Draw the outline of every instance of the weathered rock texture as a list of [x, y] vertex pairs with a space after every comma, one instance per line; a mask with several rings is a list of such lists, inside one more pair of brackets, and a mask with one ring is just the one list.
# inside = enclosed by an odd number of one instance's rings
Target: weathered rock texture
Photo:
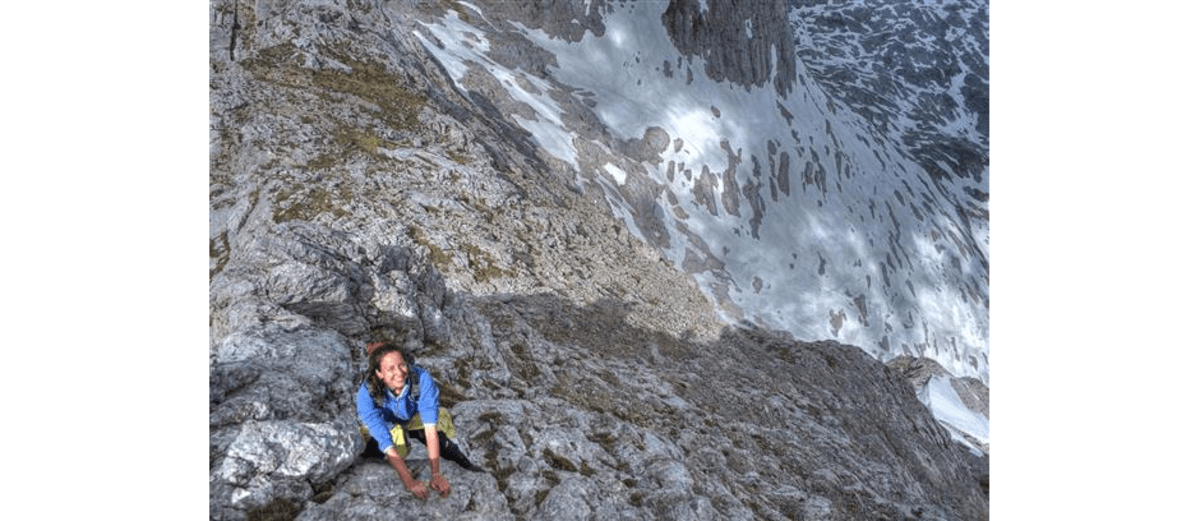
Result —
[[[898, 357], [887, 362], [887, 366], [899, 372], [910, 381], [920, 400], [928, 406], [931, 399], [931, 393], [942, 392], [934, 378], [947, 382], [962, 405], [959, 415], [975, 413], [985, 418], [989, 418], [990, 400], [990, 389], [980, 381], [974, 378], [952, 377], [947, 371], [932, 360], [909, 357]], [[948, 421], [942, 421], [944, 427], [975, 449], [985, 453], [990, 450], [990, 444], [986, 441], [978, 439], [973, 433], [964, 431], [962, 426]]]
[[[507, 518], [845, 519], [868, 518], [978, 519], [986, 517], [986, 500], [966, 448], [953, 442], [918, 401], [908, 381], [858, 349], [833, 343], [802, 344], [777, 333], [730, 328], [709, 341], [630, 324], [631, 305], [610, 298], [584, 305], [553, 294], [474, 296], [449, 292], [427, 256], [314, 224], [294, 222], [276, 226], [231, 259], [214, 281], [211, 441], [211, 514], [217, 519], [239, 519], [267, 509], [292, 509], [304, 519], [386, 519], [402, 511], [476, 519]], [[356, 457], [363, 447], [350, 401], [362, 369], [362, 338], [390, 339], [410, 346], [443, 386], [443, 402], [456, 416], [459, 443], [492, 473], [478, 476], [449, 465], [447, 473], [456, 490], [450, 499], [416, 500], [403, 491], [388, 465]], [[422, 469], [421, 453], [409, 456]]]
[[[413, 35], [419, 20], [469, 6], [439, 2], [214, 0], [211, 5], [210, 324], [210, 518], [393, 519], [398, 517], [464, 519], [984, 519], [988, 508], [977, 462], [923, 408], [906, 379], [855, 347], [830, 342], [800, 343], [786, 334], [720, 322], [709, 298], [644, 236], [631, 235], [595, 183], [580, 182], [511, 123], [510, 110], [477, 93], [463, 94]], [[364, 459], [352, 398], [365, 369], [362, 346], [371, 339], [406, 344], [436, 377], [458, 428], [458, 443], [490, 473], [472, 474], [446, 464], [453, 495], [421, 502], [405, 492], [386, 463]], [[625, 143], [623, 154], [651, 157], [666, 144], [650, 131], [643, 140]], [[580, 34], [593, 20], [584, 15], [561, 25], [564, 34]], [[429, 479], [419, 449], [408, 457], [419, 476]], [[632, 180], [626, 190], [656, 190]], [[512, 60], [545, 60], [514, 53]], [[479, 90], [495, 81], [479, 77]]]

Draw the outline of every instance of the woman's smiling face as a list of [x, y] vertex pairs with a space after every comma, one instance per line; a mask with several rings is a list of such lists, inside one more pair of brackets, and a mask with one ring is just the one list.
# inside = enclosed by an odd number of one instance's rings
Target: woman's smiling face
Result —
[[399, 352], [390, 352], [380, 359], [380, 369], [376, 370], [376, 376], [390, 389], [395, 393], [399, 394], [405, 385], [408, 374], [408, 369], [403, 358]]

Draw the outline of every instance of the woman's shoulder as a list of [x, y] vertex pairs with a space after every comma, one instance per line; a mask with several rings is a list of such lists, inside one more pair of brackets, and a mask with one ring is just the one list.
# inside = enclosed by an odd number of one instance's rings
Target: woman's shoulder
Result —
[[355, 395], [356, 406], [360, 414], [372, 409], [377, 409], [379, 406], [370, 392], [369, 388], [365, 382], [357, 388], [358, 389]]
[[433, 383], [434, 380], [432, 374], [423, 367], [419, 365], [414, 364], [413, 368], [417, 376], [419, 381], [423, 383], [427, 381]]

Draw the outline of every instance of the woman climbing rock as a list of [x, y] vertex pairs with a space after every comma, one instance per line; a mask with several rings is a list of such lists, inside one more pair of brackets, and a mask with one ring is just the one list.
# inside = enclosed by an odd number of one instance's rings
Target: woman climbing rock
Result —
[[[470, 471], [482, 471], [465, 456], [451, 439], [454, 435], [454, 427], [448, 411], [439, 406], [439, 388], [429, 373], [415, 363], [412, 354], [389, 343], [372, 343], [367, 345], [369, 364], [367, 375], [357, 393], [357, 410], [365, 436], [369, 437], [368, 451], [378, 450], [397, 472], [404, 486], [418, 498], [425, 499], [431, 488], [445, 498], [450, 492], [450, 485], [441, 472], [440, 461], [443, 457]], [[417, 439], [427, 447], [430, 461], [431, 477], [427, 486], [412, 476], [403, 459], [408, 452], [407, 438]]]

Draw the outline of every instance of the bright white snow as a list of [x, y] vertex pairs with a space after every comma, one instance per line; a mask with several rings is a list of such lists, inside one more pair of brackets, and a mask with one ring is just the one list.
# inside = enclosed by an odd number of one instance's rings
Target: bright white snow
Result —
[[[556, 39], [539, 30], [517, 25], [525, 37], [556, 55], [556, 66], [548, 67], [555, 80], [588, 93], [598, 118], [620, 139], [640, 139], [650, 127], [661, 127], [680, 148], [668, 147], [659, 164], [643, 164], [653, 181], [669, 188], [678, 201], [679, 218], [665, 192], [658, 201], [670, 235], [665, 255], [681, 267], [689, 253], [704, 256], [678, 227], [698, 236], [725, 266], [724, 272], [702, 271], [693, 276], [715, 301], [726, 297], [742, 311], [729, 321], [745, 319], [792, 332], [802, 339], [832, 338], [859, 346], [883, 360], [906, 352], [935, 359], [953, 374], [977, 376], [987, 383], [988, 320], [986, 303], [974, 302], [960, 288], [968, 277], [987, 277], [975, 258], [951, 264], [951, 256], [964, 255], [950, 238], [931, 229], [956, 229], [950, 213], [919, 210], [920, 204], [944, 205], [944, 195], [933, 191], [918, 177], [923, 168], [909, 161], [888, 136], [878, 136], [850, 110], [836, 110], [799, 63], [800, 80], [786, 99], [769, 86], [754, 89], [707, 78], [702, 60], [680, 56], [660, 23], [664, 3], [639, 2], [616, 6], [606, 16], [604, 37], [587, 32], [579, 43]], [[513, 99], [530, 106], [536, 118], [515, 118], [545, 151], [578, 168], [574, 141], [579, 136], [563, 125], [561, 108], [549, 95], [553, 85], [524, 71], [504, 68], [487, 57], [487, 37], [448, 12], [440, 23], [425, 26], [445, 47], [417, 36], [458, 82], [472, 65], [493, 74]], [[622, 199], [621, 189], [636, 172], [607, 163], [598, 177], [613, 209], [637, 233], [633, 208]], [[789, 161], [790, 195], [771, 189], [771, 164], [779, 165], [785, 152]], [[695, 194], [705, 168], [711, 175], [715, 216]], [[755, 230], [752, 201], [761, 201], [766, 213]], [[986, 229], [966, 230], [986, 252]], [[725, 171], [736, 165], [736, 186], [726, 186]], [[951, 418], [963, 419], [948, 402], [938, 399]], [[965, 431], [986, 440], [986, 421], [980, 429]], [[673, 69], [669, 78], [663, 69], [664, 61]], [[744, 192], [757, 184], [757, 194]], [[780, 105], [792, 116], [781, 116]]]
[[[990, 444], [989, 435], [990, 423], [988, 418], [977, 412], [970, 410], [961, 400], [951, 384], [949, 376], [939, 375], [931, 378], [920, 398], [939, 421], [975, 438], [985, 444]], [[958, 434], [950, 428], [951, 435], [959, 439]], [[971, 446], [970, 442], [964, 444]]]

